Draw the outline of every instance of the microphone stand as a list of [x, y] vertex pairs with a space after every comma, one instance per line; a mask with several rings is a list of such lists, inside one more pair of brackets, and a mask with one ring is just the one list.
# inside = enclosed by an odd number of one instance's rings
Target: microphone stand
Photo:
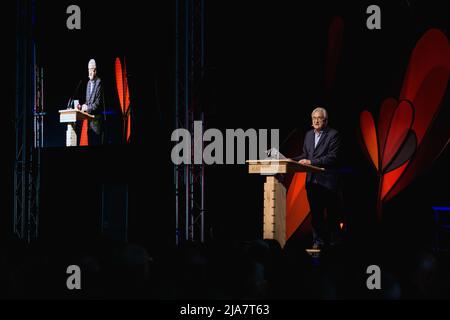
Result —
[[74, 96], [77, 92], [79, 87], [82, 82], [82, 80], [80, 80], [75, 90], [69, 99], [67, 106], [67, 109], [70, 109], [70, 105], [73, 101], [73, 98]]

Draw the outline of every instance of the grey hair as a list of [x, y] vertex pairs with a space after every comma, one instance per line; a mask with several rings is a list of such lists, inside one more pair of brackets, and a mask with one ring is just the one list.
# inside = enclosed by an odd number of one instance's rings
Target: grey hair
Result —
[[324, 119], [327, 120], [328, 120], [328, 114], [327, 110], [321, 107], [319, 107], [315, 108], [312, 112], [311, 115], [312, 117], [314, 113], [319, 112], [323, 113]]

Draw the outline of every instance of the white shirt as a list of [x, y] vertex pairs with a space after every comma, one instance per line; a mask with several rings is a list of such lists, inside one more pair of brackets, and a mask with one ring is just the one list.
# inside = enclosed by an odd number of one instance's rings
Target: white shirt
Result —
[[320, 139], [323, 132], [324, 131], [319, 131], [321, 132], [315, 132], [315, 149]]

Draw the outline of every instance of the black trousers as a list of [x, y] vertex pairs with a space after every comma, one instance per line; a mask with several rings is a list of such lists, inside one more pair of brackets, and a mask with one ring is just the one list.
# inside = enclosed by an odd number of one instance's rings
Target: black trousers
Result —
[[88, 130], [88, 136], [89, 146], [96, 146], [103, 145], [104, 143], [104, 133], [103, 131], [98, 134], [94, 132], [90, 127]]
[[[103, 131], [98, 134], [93, 131], [89, 126], [87, 131], [88, 135], [88, 145], [91, 146], [96, 146], [103, 145], [104, 143], [105, 138], [105, 134]], [[81, 141], [82, 125], [78, 125], [76, 128], [77, 138], [77, 145], [80, 145]]]
[[327, 243], [339, 233], [339, 219], [341, 218], [340, 209], [340, 200], [338, 192], [332, 191], [318, 184], [312, 183], [306, 186], [307, 192], [307, 196], [310, 207], [310, 212], [312, 217], [313, 237], [313, 242], [319, 242], [323, 244]]
[[[97, 146], [102, 145], [106, 143], [106, 126], [105, 126], [103, 121], [99, 121], [97, 124], [97, 129], [95, 129], [99, 132], [97, 133], [91, 128], [91, 124], [89, 122], [88, 125], [88, 131], [87, 129], [88, 137], [88, 145], [91, 146]], [[77, 145], [80, 145], [81, 140], [82, 128], [82, 122], [77, 122], [76, 128], [77, 140]]]

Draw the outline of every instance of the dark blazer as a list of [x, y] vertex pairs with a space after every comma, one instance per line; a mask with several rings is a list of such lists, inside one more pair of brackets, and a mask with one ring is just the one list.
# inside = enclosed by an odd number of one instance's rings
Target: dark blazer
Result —
[[101, 134], [102, 121], [101, 123], [102, 117], [102, 112], [104, 108], [103, 97], [103, 89], [100, 77], [99, 79], [97, 76], [93, 81], [94, 85], [91, 94], [90, 91], [90, 79], [88, 82], [86, 88], [86, 101], [85, 103], [88, 107], [87, 112], [95, 116], [94, 120], [90, 121], [90, 128], [97, 134]]
[[316, 147], [314, 147], [315, 141], [315, 135], [314, 130], [311, 130], [306, 133], [303, 146], [303, 152], [300, 156], [293, 158], [294, 160], [307, 159], [311, 161], [311, 165], [324, 168], [327, 170], [322, 173], [307, 173], [306, 188], [312, 183], [316, 183], [330, 190], [336, 191], [338, 186], [338, 178], [337, 169], [341, 146], [341, 140], [338, 131], [329, 127], [324, 128], [319, 141]]

